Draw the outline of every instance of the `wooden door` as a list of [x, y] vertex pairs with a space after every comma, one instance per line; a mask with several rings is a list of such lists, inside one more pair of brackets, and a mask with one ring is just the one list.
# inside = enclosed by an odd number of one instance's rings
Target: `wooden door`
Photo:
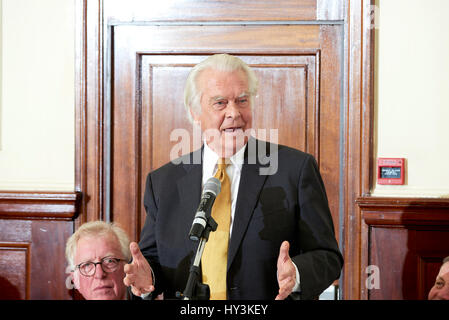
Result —
[[[110, 175], [111, 217], [125, 227], [133, 239], [138, 239], [145, 217], [142, 204], [142, 196], [146, 174], [173, 159], [173, 150], [180, 141], [179, 132], [184, 132], [193, 139], [194, 133], [183, 104], [183, 89], [188, 73], [193, 66], [213, 53], [227, 52], [240, 57], [254, 69], [260, 81], [259, 93], [255, 100], [254, 111], [254, 127], [260, 138], [271, 140], [278, 138], [277, 142], [312, 153], [317, 159], [326, 185], [337, 234], [339, 225], [340, 123], [342, 65], [342, 25], [227, 25], [135, 25], [121, 24], [111, 27], [112, 44], [111, 49], [111, 168]], [[180, 155], [191, 150], [181, 150]]]

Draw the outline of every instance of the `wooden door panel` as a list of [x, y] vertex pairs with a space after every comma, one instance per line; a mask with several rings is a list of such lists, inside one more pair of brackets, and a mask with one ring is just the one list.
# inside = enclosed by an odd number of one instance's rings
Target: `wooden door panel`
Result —
[[[254, 113], [254, 127], [258, 138], [286, 145], [309, 152], [314, 154], [314, 138], [317, 134], [314, 115], [316, 111], [315, 98], [317, 92], [315, 87], [316, 71], [316, 53], [312, 52], [290, 56], [264, 56], [260, 57], [254, 56], [248, 57], [247, 62], [254, 70], [259, 80], [259, 91], [258, 96], [255, 100]], [[266, 130], [274, 129], [278, 131], [278, 141], [272, 141], [268, 131], [265, 138], [262, 131], [259, 135], [259, 129]]]
[[296, 53], [303, 50], [308, 51], [313, 48], [320, 48], [323, 40], [330, 41], [334, 39], [325, 39], [321, 33], [322, 25], [299, 25], [267, 24], [243, 25], [227, 24], [217, 25], [213, 24], [209, 25], [194, 24], [176, 25], [161, 23], [160, 26], [153, 25], [123, 24], [115, 26], [111, 30], [114, 41], [114, 54], [119, 64], [125, 64], [134, 60], [133, 53], [161, 53], [169, 53], [173, 54], [185, 52], [201, 54], [201, 53], [232, 52], [267, 54], [274, 53]]
[[343, 63], [341, 59], [343, 48], [342, 30], [343, 26], [336, 26], [322, 25], [320, 31], [321, 42], [320, 55], [317, 64], [317, 68], [316, 87], [319, 88], [319, 94], [316, 95], [317, 110], [314, 114], [317, 134], [315, 138], [316, 149], [314, 153], [317, 157], [320, 170], [329, 200], [329, 205], [333, 218], [336, 234], [342, 227], [339, 220], [340, 214], [344, 214], [344, 210], [340, 213], [340, 205], [342, 205], [340, 195], [344, 193], [345, 186], [340, 183], [343, 169], [341, 165], [344, 153], [342, 150], [346, 138], [342, 132], [345, 122], [343, 112], [344, 99], [343, 88]]
[[0, 300], [24, 300], [29, 298], [30, 286], [30, 281], [29, 243], [6, 243], [0, 242], [0, 282], [2, 289], [0, 292]]
[[65, 255], [65, 245], [67, 240], [74, 231], [74, 220], [79, 213], [81, 194], [77, 192], [67, 192], [63, 193], [30, 191], [25, 192], [9, 191], [1, 191], [0, 196], [0, 299], [31, 299], [48, 300], [69, 299], [73, 298], [73, 292], [69, 288], [70, 282]]
[[[254, 56], [239, 56], [252, 67], [260, 80], [259, 93], [255, 100], [253, 125], [255, 134], [264, 139], [262, 130], [267, 130], [266, 140], [270, 140], [269, 129], [275, 129], [279, 131], [279, 141], [273, 141], [313, 153], [316, 151], [314, 137], [317, 135], [314, 116], [316, 107], [315, 100], [316, 93], [315, 82], [315, 54], [295, 56], [272, 56], [268, 57]], [[142, 154], [150, 157], [143, 157], [142, 172], [149, 172], [174, 159], [172, 150], [180, 150], [176, 157], [194, 150], [201, 146], [201, 141], [196, 141], [195, 146], [190, 142], [187, 149], [175, 148], [181, 142], [172, 138], [181, 137], [182, 133], [187, 132], [191, 142], [193, 142], [194, 134], [191, 123], [187, 119], [187, 113], [183, 104], [183, 88], [189, 72], [196, 63], [206, 58], [206, 56], [166, 55], [143, 55], [142, 60], [141, 85], [142, 107]], [[174, 130], [181, 129], [178, 135]], [[306, 130], [311, 127], [315, 130]]]
[[[180, 156], [200, 147], [202, 141], [198, 141], [193, 145], [194, 135], [192, 125], [189, 121], [183, 102], [184, 85], [191, 68], [206, 57], [202, 55], [172, 55], [162, 54], [158, 55], [146, 54], [141, 56], [142, 62], [141, 80], [142, 84], [142, 154], [148, 157], [142, 156], [142, 172], [147, 173]], [[176, 148], [176, 146], [182, 143], [181, 138], [189, 141], [184, 148]], [[174, 152], [179, 149], [180, 153]]]
[[68, 271], [65, 256], [65, 243], [73, 231], [73, 222], [65, 221], [55, 221], [0, 219], [0, 283], [2, 287], [0, 299], [37, 299], [41, 300], [64, 299], [71, 299], [73, 292], [67, 286]]
[[[249, 26], [229, 25], [142, 26], [136, 25], [118, 25], [113, 28], [111, 109], [112, 117], [112, 132], [111, 209], [113, 220], [121, 224], [130, 234], [133, 239], [138, 239], [145, 217], [142, 202], [146, 174], [182, 154], [192, 151], [202, 144], [188, 120], [183, 103], [183, 92], [185, 81], [191, 68], [211, 54], [218, 52], [227, 52], [240, 57], [254, 69], [259, 79], [259, 93], [255, 99], [253, 126], [257, 137], [293, 147], [314, 154], [320, 166], [333, 169], [322, 173], [327, 189], [336, 230], [339, 226], [339, 171], [340, 115], [341, 61], [342, 44], [340, 26], [300, 25], [253, 25]], [[181, 138], [190, 140], [186, 148], [180, 149]], [[327, 70], [321, 69], [322, 65], [333, 65]], [[326, 119], [326, 125], [320, 125], [320, 119]], [[322, 144], [331, 146], [330, 150], [323, 149]], [[328, 96], [323, 96], [321, 88], [325, 89]], [[273, 136], [269, 129], [277, 130]]]
[[[357, 199], [364, 222], [362, 237], [365, 242], [361, 268], [364, 272], [369, 265], [375, 265], [378, 269], [378, 286], [369, 288], [365, 286], [362, 289], [362, 299], [381, 300], [401, 299], [410, 300], [426, 300], [429, 292], [434, 283], [443, 259], [448, 255], [449, 249], [449, 199], [413, 198], [390, 198], [366, 197]], [[362, 279], [364, 283], [368, 275], [365, 272]]]

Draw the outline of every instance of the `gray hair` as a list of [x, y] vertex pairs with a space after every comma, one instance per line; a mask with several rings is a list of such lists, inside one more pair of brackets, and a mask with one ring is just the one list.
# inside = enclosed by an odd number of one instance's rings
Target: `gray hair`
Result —
[[199, 113], [201, 109], [201, 104], [200, 104], [202, 93], [197, 85], [197, 80], [202, 71], [209, 69], [230, 72], [240, 70], [246, 74], [248, 82], [251, 106], [252, 106], [253, 96], [257, 95], [258, 84], [258, 80], [253, 70], [244, 62], [240, 58], [227, 54], [216, 54], [209, 57], [198, 64], [192, 69], [187, 79], [184, 91], [184, 104], [190, 121], [193, 122], [190, 112], [190, 108], [194, 113]]
[[91, 221], [93, 222], [88, 222], [82, 225], [75, 233], [71, 235], [66, 244], [66, 259], [72, 271], [75, 267], [74, 262], [74, 258], [76, 253], [76, 249], [78, 242], [81, 238], [89, 236], [94, 237], [98, 237], [110, 235], [117, 238], [119, 242], [121, 251], [124, 257], [129, 262], [131, 258], [131, 253], [129, 247], [130, 241], [128, 236], [124, 230], [117, 225], [113, 223], [109, 223], [102, 221]]

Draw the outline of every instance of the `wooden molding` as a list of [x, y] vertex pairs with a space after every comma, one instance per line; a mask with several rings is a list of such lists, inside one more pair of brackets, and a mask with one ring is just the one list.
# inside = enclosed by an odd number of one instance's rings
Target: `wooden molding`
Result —
[[363, 258], [364, 242], [361, 235], [363, 231], [363, 223], [358, 205], [355, 201], [361, 196], [369, 193], [372, 183], [371, 179], [373, 167], [373, 138], [374, 88], [373, 84], [374, 74], [374, 41], [375, 29], [371, 27], [371, 17], [368, 13], [374, 4], [374, 0], [364, 0], [360, 1], [346, 0], [345, 5], [346, 10], [345, 17], [345, 22], [347, 33], [345, 33], [345, 64], [347, 68], [345, 83], [345, 99], [344, 110], [345, 116], [343, 137], [345, 136], [343, 162], [344, 174], [341, 188], [343, 205], [342, 224], [340, 234], [345, 263], [342, 280], [342, 299], [362, 299], [366, 297], [363, 291], [365, 283], [361, 262]]
[[74, 219], [78, 216], [81, 199], [81, 192], [30, 192], [8, 191], [2, 191], [0, 194], [0, 219], [17, 219], [21, 220], [30, 219], [70, 220]]
[[449, 199], [406, 198], [398, 198], [360, 197], [356, 201], [362, 211], [362, 217], [365, 223], [370, 226], [375, 225], [414, 226], [449, 226]]

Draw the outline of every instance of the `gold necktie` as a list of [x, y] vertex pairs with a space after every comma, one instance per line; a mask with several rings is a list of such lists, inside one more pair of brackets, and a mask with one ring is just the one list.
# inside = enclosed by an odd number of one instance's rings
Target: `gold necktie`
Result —
[[227, 296], [226, 278], [227, 270], [227, 259], [231, 214], [231, 184], [228, 176], [226, 172], [226, 163], [225, 159], [220, 159], [218, 163], [218, 169], [215, 178], [219, 179], [221, 183], [221, 190], [214, 203], [211, 214], [218, 225], [216, 232], [211, 232], [202, 256], [202, 270], [203, 282], [208, 284], [210, 288], [210, 300], [226, 300]]

